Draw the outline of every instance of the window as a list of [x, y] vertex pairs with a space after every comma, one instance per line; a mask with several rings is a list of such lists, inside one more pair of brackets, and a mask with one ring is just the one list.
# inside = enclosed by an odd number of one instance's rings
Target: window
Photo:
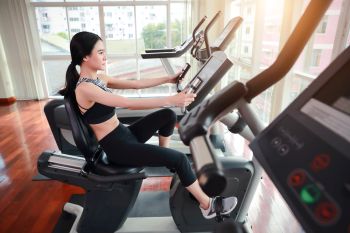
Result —
[[42, 31], [46, 33], [49, 33], [50, 31], [50, 25], [42, 25]]
[[79, 18], [69, 18], [69, 21], [79, 21]]
[[247, 14], [248, 16], [252, 14], [252, 8], [251, 7], [247, 7]]
[[[134, 16], [130, 20], [127, 15], [131, 12], [133, 16], [135, 14], [133, 12], [135, 7], [127, 6], [120, 8], [114, 6], [108, 7], [103, 8], [105, 13], [107, 13], [104, 19], [105, 25], [105, 29], [109, 34], [113, 34], [113, 36], [106, 39], [107, 54], [136, 54], [136, 42], [134, 37], [135, 33], [135, 27], [129, 27], [128, 24], [134, 25]], [[121, 17], [117, 22], [114, 18], [109, 16], [113, 12]], [[129, 35], [133, 35], [130, 37]]]
[[311, 66], [312, 66], [316, 67], [320, 65], [320, 62], [322, 51], [321, 49], [314, 49], [312, 53], [311, 62]]
[[[97, 34], [100, 35], [99, 19], [99, 15], [98, 8], [96, 7], [72, 7], [72, 9], [68, 8], [68, 17], [74, 20], [69, 20], [69, 27], [71, 28], [70, 33], [70, 38], [75, 34], [78, 32], [83, 31], [83, 30], [92, 32]], [[82, 13], [84, 15], [90, 16], [88, 17], [81, 17]], [[82, 25], [86, 25], [83, 29]]]
[[[146, 49], [152, 49], [163, 48], [167, 47], [167, 38], [166, 15], [166, 7], [160, 5], [153, 8], [149, 8], [148, 6], [136, 6], [136, 13], [137, 35], [138, 40], [140, 43], [138, 48], [138, 52], [142, 53]], [[157, 17], [149, 18], [149, 16], [157, 13]]]
[[[69, 39], [67, 21], [65, 20], [66, 16], [66, 11], [64, 7], [36, 7], [35, 10], [37, 18], [36, 19], [38, 27], [39, 34], [41, 46], [41, 48], [43, 55], [60, 55], [69, 54]], [[43, 20], [40, 16], [44, 14], [47, 15], [47, 20]]]
[[[142, 60], [139, 54], [144, 52], [145, 48], [165, 48], [174, 44], [178, 45], [190, 34], [187, 23], [190, 19], [190, 2], [186, 0], [153, 0], [146, 4], [142, 1], [119, 0], [31, 0], [31, 4], [35, 10], [41, 46], [43, 64], [48, 85], [49, 95], [53, 96], [64, 85], [66, 68], [70, 61], [69, 46], [70, 40], [74, 34], [83, 30], [93, 32], [101, 36], [106, 46], [107, 60], [106, 74], [120, 78], [124, 77], [136, 79], [162, 76], [166, 74], [160, 61], [156, 59]], [[174, 90], [166, 86], [141, 92], [126, 90], [121, 93], [124, 95], [135, 95], [156, 93], [162, 95]], [[177, 60], [173, 65], [182, 67], [184, 63], [183, 59]], [[104, 24], [101, 29], [100, 21], [103, 17]], [[59, 66], [55, 66], [56, 62]]]
[[328, 22], [326, 21], [328, 21], [328, 17], [326, 16], [325, 15], [321, 22], [316, 31], [318, 32], [316, 33], [326, 33], [327, 26]]
[[[337, 27], [341, 27], [343, 26], [338, 24], [341, 11], [346, 8], [342, 9], [343, 0], [334, 0], [328, 9], [325, 16], [324, 16], [312, 38], [297, 61], [295, 65], [291, 76], [287, 78], [287, 83], [294, 87], [294, 90], [287, 90], [288, 94], [284, 101], [284, 107], [288, 105], [293, 100], [322, 72], [332, 61], [332, 55], [337, 29]], [[304, 0], [304, 5], [306, 5], [308, 1]], [[327, 28], [328, 24], [333, 26]]]
[[248, 53], [249, 51], [249, 50], [248, 46], [244, 46], [244, 53]]
[[[257, 0], [253, 1], [231, 1], [231, 17], [243, 14], [244, 19], [235, 40], [232, 43], [229, 54], [235, 61], [235, 67], [229, 71], [228, 83], [235, 79], [246, 82], [256, 74], [265, 69], [273, 63], [278, 53], [280, 45], [280, 35], [284, 4], [283, 0], [279, 1], [269, 0], [261, 1]], [[253, 104], [259, 113], [259, 118], [265, 123], [270, 122], [271, 104], [273, 89], [271, 88], [254, 99], [253, 100]], [[241, 68], [236, 68], [237, 64]]]

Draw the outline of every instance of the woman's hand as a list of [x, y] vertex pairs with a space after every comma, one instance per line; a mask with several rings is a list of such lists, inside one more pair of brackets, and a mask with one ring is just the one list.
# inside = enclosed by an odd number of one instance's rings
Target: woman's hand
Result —
[[[168, 83], [176, 83], [179, 76], [182, 72], [183, 71], [180, 71], [176, 73], [176, 74], [168, 76]], [[183, 80], [180, 80], [180, 84], [182, 81]]]
[[185, 90], [176, 95], [169, 97], [171, 98], [171, 102], [173, 106], [181, 107], [185, 107], [189, 105], [189, 104], [193, 102], [196, 96], [196, 94], [192, 93], [186, 93]]

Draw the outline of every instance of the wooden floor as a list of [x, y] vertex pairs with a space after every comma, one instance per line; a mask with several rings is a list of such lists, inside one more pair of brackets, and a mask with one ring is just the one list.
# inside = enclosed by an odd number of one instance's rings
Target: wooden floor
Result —
[[[32, 177], [37, 174], [36, 163], [38, 156], [46, 149], [58, 149], [50, 130], [43, 111], [46, 101], [18, 101], [10, 106], [0, 106], [0, 233], [48, 233], [52, 231], [61, 212], [63, 205], [69, 198], [71, 194], [83, 193], [82, 189], [54, 181], [32, 181]], [[253, 227], [254, 233], [297, 233], [303, 231], [269, 179], [265, 177], [262, 182], [257, 192], [249, 212], [249, 220]], [[146, 179], [141, 190], [168, 190], [170, 179]]]

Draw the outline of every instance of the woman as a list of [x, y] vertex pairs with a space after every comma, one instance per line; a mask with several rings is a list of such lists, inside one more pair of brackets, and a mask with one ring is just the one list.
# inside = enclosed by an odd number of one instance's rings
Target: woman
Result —
[[[216, 216], [215, 206], [216, 198], [209, 198], [202, 190], [192, 170], [186, 155], [168, 148], [170, 138], [176, 122], [176, 115], [171, 109], [164, 109], [157, 111], [141, 119], [128, 127], [120, 123], [115, 113], [115, 107], [121, 107], [131, 109], [147, 109], [165, 106], [174, 106], [183, 107], [188, 105], [195, 99], [195, 94], [179, 93], [173, 96], [157, 98], [127, 98], [113, 94], [109, 88], [118, 89], [137, 89], [151, 87], [166, 83], [175, 83], [176, 76], [139, 80], [118, 80], [96, 72], [105, 69], [106, 59], [104, 44], [98, 35], [88, 32], [81, 32], [74, 35], [70, 44], [70, 49], [72, 60], [66, 72], [66, 85], [60, 94], [74, 96], [83, 117], [93, 130], [99, 143], [105, 152], [110, 162], [116, 164], [134, 166], [165, 166], [175, 170], [179, 176], [181, 182], [186, 188], [197, 200], [204, 217], [208, 219]], [[229, 214], [237, 204], [237, 199], [233, 197], [223, 198], [223, 205], [222, 214]], [[157, 130], [159, 135], [159, 146], [144, 144]], [[76, 69], [76, 65], [80, 65], [80, 75]]]

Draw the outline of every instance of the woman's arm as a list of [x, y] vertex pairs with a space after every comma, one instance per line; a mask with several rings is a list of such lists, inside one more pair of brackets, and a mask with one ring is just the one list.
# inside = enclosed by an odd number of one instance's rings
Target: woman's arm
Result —
[[109, 106], [126, 108], [131, 109], [148, 109], [169, 106], [185, 107], [194, 101], [195, 94], [187, 94], [184, 92], [179, 93], [173, 96], [162, 97], [158, 98], [128, 98], [118, 95], [103, 91], [103, 90], [91, 83], [82, 83], [77, 87], [76, 92], [77, 100], [87, 100], [91, 102], [97, 102]]
[[176, 78], [179, 74], [178, 72], [177, 74], [169, 76], [164, 76], [164, 77], [148, 79], [134, 80], [124, 80], [116, 78], [105, 76], [107, 75], [101, 75], [102, 79], [106, 82], [107, 86], [107, 87], [115, 89], [140, 89], [152, 87], [167, 83], [174, 83], [176, 82]]

